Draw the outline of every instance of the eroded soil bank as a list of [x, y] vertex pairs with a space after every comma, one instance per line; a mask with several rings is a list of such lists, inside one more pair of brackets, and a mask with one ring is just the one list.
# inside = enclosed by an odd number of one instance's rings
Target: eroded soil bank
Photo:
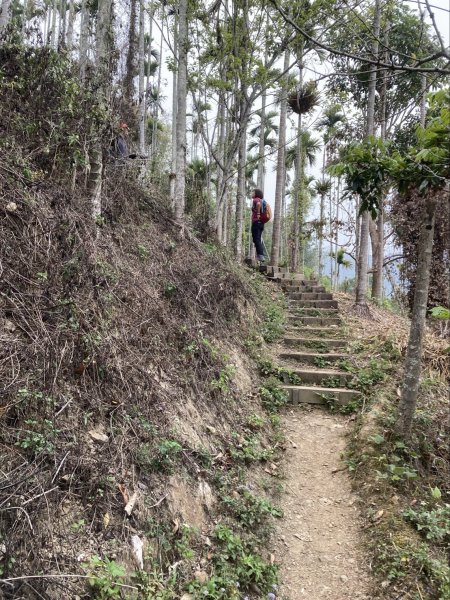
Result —
[[324, 410], [296, 408], [285, 415], [284, 424], [288, 442], [285, 490], [280, 504], [285, 518], [278, 522], [277, 539], [277, 557], [281, 564], [282, 586], [280, 592], [283, 599], [296, 600], [300, 598], [311, 600], [369, 600], [369, 569], [361, 548], [362, 524], [359, 514], [356, 495], [351, 489], [351, 484], [341, 456], [344, 450], [347, 419], [339, 415], [331, 415]]

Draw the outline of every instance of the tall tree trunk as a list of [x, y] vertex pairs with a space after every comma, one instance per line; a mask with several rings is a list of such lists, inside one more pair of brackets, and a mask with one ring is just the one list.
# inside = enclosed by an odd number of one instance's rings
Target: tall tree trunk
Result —
[[[285, 187], [285, 159], [287, 108], [287, 90], [288, 86], [287, 77], [284, 78], [281, 93], [279, 131], [277, 159], [276, 182], [273, 221], [272, 243], [270, 264], [274, 266], [278, 266], [280, 257], [280, 250], [282, 206]], [[289, 67], [290, 55], [289, 50], [285, 50], [283, 72], [286, 73]]]
[[[99, 84], [99, 88], [98, 92], [102, 97], [106, 105], [109, 105], [109, 94], [111, 73], [110, 72], [110, 59], [112, 52], [112, 0], [99, 0], [98, 4], [97, 19], [96, 42], [96, 67]], [[90, 194], [93, 219], [97, 219], [101, 212], [102, 173], [103, 169], [103, 150], [100, 134], [93, 144], [90, 154], [90, 171], [88, 181], [88, 190]]]
[[[364, 211], [361, 217], [360, 248], [358, 270], [358, 275], [356, 287], [355, 310], [360, 314], [370, 315], [370, 313], [367, 303], [368, 250], [369, 242], [369, 220], [371, 216], [368, 211]], [[375, 101], [377, 74], [377, 67], [373, 66], [370, 71], [369, 77], [367, 110], [366, 137], [374, 135], [375, 131]], [[381, 13], [381, 0], [376, 0], [373, 29], [373, 38], [372, 53], [374, 57], [378, 56]]]
[[69, 0], [69, 13], [68, 18], [67, 35], [66, 39], [67, 47], [69, 53], [72, 51], [73, 47], [74, 21], [75, 23], [75, 0]]
[[136, 28], [137, 14], [137, 0], [130, 0], [130, 11], [128, 37], [128, 46], [125, 67], [125, 73], [123, 85], [124, 85], [124, 97], [128, 109], [132, 104], [134, 96], [134, 79], [136, 68], [137, 44]]
[[359, 263], [360, 243], [361, 218], [360, 213], [360, 200], [358, 196], [355, 200], [355, 283], [358, 279], [358, 267]]
[[[383, 301], [384, 282], [384, 199], [381, 199], [379, 209], [377, 221], [377, 242], [375, 260], [375, 264], [372, 282], [372, 298], [379, 304]], [[384, 70], [382, 76], [382, 84], [380, 96], [380, 138], [384, 141], [386, 138], [387, 112], [387, 89], [388, 85], [387, 80], [388, 72]], [[389, 29], [389, 21], [386, 19], [383, 38], [383, 42], [386, 49], [384, 53], [384, 57], [385, 63], [388, 59]]]
[[222, 89], [219, 94], [218, 110], [217, 117], [219, 129], [218, 132], [218, 140], [217, 144], [218, 148], [218, 158], [221, 164], [217, 165], [216, 194], [216, 213], [217, 235], [219, 242], [222, 241], [223, 231], [224, 210], [222, 206], [223, 202], [221, 195], [224, 176], [223, 169], [223, 165], [225, 150], [225, 137], [226, 133], [225, 112], [225, 93]]
[[0, 35], [2, 35], [5, 31], [10, 22], [11, 18], [11, 0], [2, 0], [1, 4], [0, 19]]
[[177, 92], [176, 133], [176, 161], [175, 184], [175, 220], [179, 223], [183, 223], [184, 219], [185, 199], [186, 154], [187, 147], [186, 134], [186, 115], [187, 93], [187, 60], [188, 38], [188, 29], [187, 12], [188, 0], [180, 0], [179, 7], [179, 38]]
[[319, 219], [320, 221], [318, 235], [318, 274], [320, 279], [323, 274], [323, 267], [324, 269], [323, 260], [323, 233], [324, 227], [323, 225], [325, 217], [325, 195], [320, 193], [320, 214]]
[[[152, 142], [151, 147], [152, 157], [155, 156], [156, 158], [157, 146], [157, 134], [158, 128], [157, 128], [159, 116], [159, 108], [161, 88], [162, 65], [163, 63], [163, 35], [161, 34], [160, 42], [159, 55], [158, 75], [156, 93], [156, 100], [153, 113], [152, 134]], [[148, 61], [150, 65], [151, 59], [151, 40], [150, 38], [149, 49], [149, 56]], [[151, 15], [153, 15], [153, 3], [151, 3]], [[149, 88], [149, 83], [147, 79], [147, 88]], [[155, 165], [154, 164], [153, 159], [151, 164]], [[154, 165], [151, 170], [154, 171]]]
[[[246, 127], [247, 123], [246, 119], [241, 124], [242, 129], [239, 147], [237, 172], [238, 176], [237, 185], [236, 210], [235, 247], [235, 256], [238, 262], [241, 262], [243, 257], [243, 238], [244, 216], [245, 192], [245, 176], [246, 154]], [[244, 110], [244, 99], [241, 102], [241, 115]]]
[[421, 369], [422, 349], [427, 307], [435, 221], [436, 205], [436, 199], [433, 195], [433, 190], [430, 191], [427, 199], [422, 220], [418, 248], [418, 262], [416, 274], [415, 287], [411, 324], [404, 370], [404, 374], [401, 397], [398, 410], [398, 429], [406, 438], [410, 435], [418, 394]]
[[171, 203], [175, 211], [175, 196], [177, 160], [177, 120], [178, 92], [177, 88], [178, 82], [178, 70], [179, 47], [179, 38], [178, 34], [179, 18], [175, 13], [174, 20], [173, 47], [174, 55], [174, 61], [177, 66], [177, 70], [173, 70], [172, 89], [172, 147], [171, 165], [170, 192]]
[[421, 90], [420, 113], [420, 123], [422, 127], [425, 127], [426, 115], [426, 104], [428, 84], [427, 83], [427, 76], [424, 72], [421, 75]]
[[[138, 87], [139, 95], [139, 154], [144, 155], [146, 151], [145, 137], [146, 107], [145, 80], [145, 11], [144, 0], [140, 0], [139, 13], [139, 32], [138, 55], [138, 61], [139, 83]], [[150, 22], [152, 19], [152, 15], [150, 15]], [[151, 32], [150, 34], [150, 41], [151, 39]]]
[[265, 88], [262, 93], [261, 100], [262, 103], [261, 108], [260, 135], [259, 140], [258, 163], [257, 178], [257, 182], [256, 187], [264, 191], [265, 167], [265, 138], [266, 116], [266, 107], [267, 93]]
[[66, 47], [66, 39], [67, 17], [67, 0], [60, 0], [60, 22], [59, 37], [58, 46], [64, 48]]
[[56, 48], [57, 32], [57, 0], [53, 0], [52, 5], [51, 34], [51, 44], [52, 48]]
[[86, 76], [86, 72], [88, 56], [88, 49], [89, 27], [89, 13], [87, 5], [87, 0], [82, 0], [81, 7], [80, 37], [79, 50], [80, 79], [84, 81]]
[[[302, 224], [300, 223], [301, 217], [300, 213], [302, 209], [301, 204], [302, 166], [302, 114], [298, 114], [298, 136], [296, 162], [296, 179], [294, 189], [293, 214], [293, 228], [292, 251], [290, 268], [292, 272], [298, 272], [300, 249], [300, 237], [302, 233]], [[303, 84], [303, 57], [301, 52], [299, 56], [299, 88], [301, 88]]]
[[336, 189], [336, 217], [335, 240], [335, 246], [334, 250], [335, 262], [335, 282], [334, 289], [337, 290], [339, 285], [339, 263], [338, 259], [339, 241], [339, 216], [340, 194], [340, 179], [338, 178]]

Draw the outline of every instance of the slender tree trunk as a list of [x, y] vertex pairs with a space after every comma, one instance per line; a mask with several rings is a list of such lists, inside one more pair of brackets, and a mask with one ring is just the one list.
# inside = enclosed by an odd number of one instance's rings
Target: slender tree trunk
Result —
[[221, 197], [224, 174], [222, 166], [224, 161], [225, 147], [226, 124], [225, 121], [225, 92], [222, 90], [219, 95], [218, 111], [217, 115], [218, 125], [218, 157], [221, 164], [217, 166], [216, 195], [216, 215], [217, 237], [220, 242], [223, 235], [222, 231], [224, 216], [224, 212], [222, 206], [223, 201]]
[[338, 178], [336, 189], [336, 220], [335, 243], [335, 247], [334, 251], [335, 259], [335, 282], [334, 289], [337, 290], [339, 285], [339, 264], [338, 260], [339, 240], [339, 216], [340, 194], [340, 179]]
[[355, 283], [358, 279], [358, 267], [359, 263], [360, 243], [361, 218], [360, 213], [360, 201], [359, 197], [355, 199]]
[[137, 43], [136, 29], [137, 13], [137, 0], [130, 0], [130, 15], [128, 35], [128, 46], [125, 67], [125, 75], [123, 84], [124, 86], [124, 98], [129, 108], [132, 104], [135, 90], [134, 85], [134, 80], [136, 69]]
[[421, 225], [418, 249], [418, 262], [416, 275], [414, 299], [409, 338], [404, 370], [404, 374], [401, 397], [398, 412], [398, 429], [406, 438], [410, 435], [418, 394], [421, 369], [422, 349], [426, 316], [434, 233], [436, 206], [436, 200], [431, 190], [427, 199]]
[[[177, 88], [178, 82], [178, 72], [176, 69], [173, 73], [172, 86], [172, 151], [170, 189], [170, 196], [172, 205], [175, 210], [175, 196], [177, 160], [177, 114], [178, 92]], [[175, 64], [178, 70], [179, 46], [178, 28], [179, 26], [179, 18], [176, 14], [174, 17], [174, 27], [173, 40], [174, 58]]]
[[65, 48], [66, 46], [66, 39], [67, 17], [67, 0], [60, 0], [60, 20], [59, 39], [58, 46]]
[[333, 216], [333, 192], [331, 187], [329, 194], [329, 220], [330, 224], [329, 235], [329, 251], [330, 267], [330, 271], [331, 289], [335, 288], [334, 287], [334, 271], [333, 248], [333, 225], [334, 221]]
[[[300, 239], [302, 226], [300, 222], [301, 202], [302, 168], [302, 115], [298, 114], [298, 136], [296, 162], [296, 179], [294, 189], [293, 216], [293, 229], [292, 252], [290, 268], [292, 272], [298, 272], [300, 249]], [[302, 53], [300, 53], [299, 60], [299, 88], [301, 88], [303, 84], [303, 74]]]
[[[139, 94], [139, 154], [144, 155], [146, 150], [145, 137], [146, 106], [145, 83], [145, 11], [144, 0], [140, 0], [139, 5], [139, 24], [138, 61], [139, 82], [138, 86]], [[153, 18], [150, 14], [150, 20]]]
[[421, 75], [421, 90], [420, 113], [420, 123], [423, 128], [425, 126], [426, 116], [426, 104], [428, 84], [427, 83], [427, 76], [424, 72]]
[[[280, 109], [279, 136], [278, 143], [275, 196], [273, 222], [272, 243], [270, 264], [278, 267], [280, 256], [281, 222], [282, 222], [282, 207], [284, 195], [285, 183], [285, 157], [286, 135], [287, 109], [287, 77], [283, 81]], [[290, 54], [289, 50], [285, 50], [283, 73], [289, 69]]]
[[233, 203], [231, 199], [231, 190], [227, 189], [226, 196], [226, 201], [225, 206], [227, 211], [225, 232], [226, 234], [226, 241], [225, 245], [230, 248], [232, 247], [232, 235], [233, 213]]
[[176, 133], [176, 161], [175, 184], [175, 220], [181, 224], [184, 220], [185, 198], [186, 158], [187, 143], [186, 132], [187, 79], [187, 60], [188, 38], [188, 31], [187, 10], [188, 0], [180, 0], [179, 7], [179, 38], [177, 92]]
[[[96, 58], [97, 76], [100, 83], [98, 92], [103, 98], [107, 106], [109, 103], [109, 84], [111, 75], [110, 70], [110, 58], [112, 51], [112, 0], [99, 0], [97, 16], [96, 45]], [[102, 172], [103, 170], [103, 150], [100, 135], [94, 142], [90, 154], [90, 171], [88, 181], [88, 190], [90, 194], [93, 219], [96, 220], [101, 213]]]
[[262, 93], [261, 100], [262, 104], [261, 109], [260, 135], [259, 140], [258, 162], [257, 181], [256, 187], [264, 191], [265, 167], [265, 139], [266, 117], [266, 107], [267, 93], [265, 88]]
[[11, 0], [2, 0], [1, 4], [0, 19], [0, 35], [2, 35], [5, 31], [10, 22], [11, 18]]
[[56, 48], [57, 32], [57, 0], [53, 0], [51, 11], [52, 9], [51, 30], [51, 39], [50, 43], [52, 48]]
[[[358, 270], [358, 275], [356, 287], [355, 310], [360, 314], [370, 315], [370, 313], [367, 303], [368, 250], [369, 240], [369, 220], [371, 216], [368, 211], [364, 211], [361, 217], [360, 248]], [[366, 136], [372, 136], [375, 132], [375, 101], [377, 74], [377, 68], [375, 65], [370, 71], [369, 77], [367, 111]], [[375, 11], [373, 29], [373, 34], [374, 40], [372, 48], [373, 56], [378, 56], [381, 13], [381, 0], [376, 0], [375, 5]]]
[[[156, 156], [157, 148], [157, 134], [158, 128], [157, 128], [159, 116], [159, 108], [161, 88], [162, 65], [163, 63], [163, 37], [161, 33], [159, 55], [158, 76], [156, 94], [156, 100], [153, 114], [152, 133], [152, 141], [151, 148], [152, 156]], [[150, 65], [151, 59], [151, 41], [150, 39], [149, 48], [149, 56], [148, 61]], [[151, 15], [153, 15], [153, 3], [151, 3]], [[146, 87], [149, 88], [149, 80]]]
[[325, 195], [320, 193], [320, 222], [318, 234], [318, 272], [319, 278], [323, 276], [323, 232], [324, 228], [323, 224], [325, 217]]
[[69, 0], [69, 13], [68, 17], [67, 36], [67, 48], [69, 53], [72, 51], [73, 47], [74, 21], [75, 22], [75, 0]]
[[[243, 238], [244, 216], [245, 192], [245, 175], [246, 153], [246, 120], [241, 125], [242, 129], [239, 147], [237, 172], [238, 176], [237, 187], [236, 212], [235, 247], [235, 256], [238, 262], [241, 262], [243, 257]], [[244, 110], [244, 102], [242, 99], [241, 104], [241, 115]]]
[[88, 48], [89, 26], [89, 14], [87, 6], [87, 0], [82, 0], [81, 9], [80, 37], [79, 51], [80, 79], [84, 82], [86, 76], [86, 72], [88, 56]]

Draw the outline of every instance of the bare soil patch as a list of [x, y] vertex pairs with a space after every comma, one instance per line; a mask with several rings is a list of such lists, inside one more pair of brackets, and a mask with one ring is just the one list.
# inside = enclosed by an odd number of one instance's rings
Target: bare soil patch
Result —
[[284, 418], [288, 447], [286, 458], [286, 475], [285, 492], [281, 500], [284, 517], [279, 523], [276, 538], [276, 555], [281, 564], [281, 598], [292, 600], [303, 598], [310, 600], [369, 600], [369, 569], [362, 550], [362, 527], [356, 495], [351, 489], [351, 483], [341, 457], [345, 447], [345, 435], [349, 426], [346, 417], [329, 414], [323, 410], [299, 409], [291, 410]]

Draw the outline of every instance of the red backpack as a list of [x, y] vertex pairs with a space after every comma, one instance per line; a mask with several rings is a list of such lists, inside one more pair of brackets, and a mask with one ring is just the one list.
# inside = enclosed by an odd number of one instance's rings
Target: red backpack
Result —
[[270, 204], [264, 199], [263, 198], [261, 202], [260, 217], [260, 221], [264, 224], [268, 222], [272, 217], [272, 210]]

